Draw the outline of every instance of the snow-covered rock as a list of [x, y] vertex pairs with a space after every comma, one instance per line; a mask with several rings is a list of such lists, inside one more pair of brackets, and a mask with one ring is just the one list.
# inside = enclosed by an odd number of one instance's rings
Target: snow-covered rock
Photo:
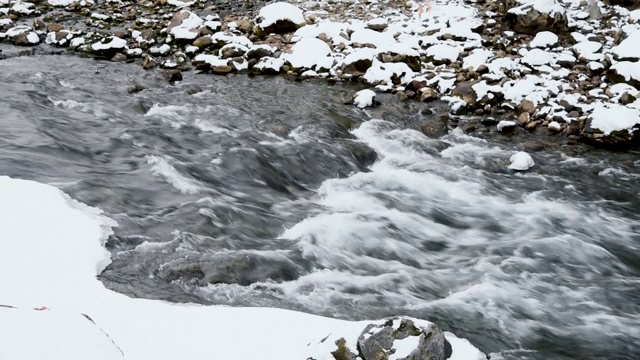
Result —
[[317, 71], [330, 69], [334, 62], [331, 50], [325, 42], [316, 38], [305, 38], [293, 45], [291, 54], [283, 54], [282, 56], [286, 63], [289, 63], [293, 69], [312, 69]]
[[620, 60], [628, 60], [636, 62], [640, 60], [640, 30], [636, 30], [638, 31], [633, 32], [617, 46], [612, 49], [613, 54]]
[[640, 110], [617, 104], [597, 105], [590, 117], [591, 122], [589, 126], [593, 129], [597, 129], [605, 135], [609, 135], [613, 132], [620, 131], [632, 131], [633, 128], [640, 127]]
[[353, 99], [354, 105], [355, 105], [359, 108], [372, 107], [374, 103], [374, 101], [376, 94], [375, 92], [369, 89], [359, 91], [354, 95]]
[[199, 16], [187, 10], [182, 10], [175, 14], [170, 23], [167, 29], [168, 33], [172, 35], [175, 40], [179, 42], [189, 42], [195, 40], [198, 36], [198, 31], [199, 27], [203, 26], [204, 22]]
[[555, 46], [558, 42], [558, 37], [555, 33], [548, 31], [542, 31], [537, 33], [533, 40], [529, 43], [530, 47], [537, 48], [547, 48]]
[[265, 36], [272, 33], [281, 33], [292, 32], [301, 27], [305, 22], [302, 10], [296, 6], [292, 4], [284, 2], [275, 2], [277, 3], [270, 4], [260, 9], [258, 16], [255, 21], [257, 25], [257, 34], [260, 36]]
[[528, 153], [520, 151], [514, 154], [509, 159], [510, 163], [508, 167], [509, 169], [519, 171], [525, 171], [533, 167], [535, 163], [532, 157]]

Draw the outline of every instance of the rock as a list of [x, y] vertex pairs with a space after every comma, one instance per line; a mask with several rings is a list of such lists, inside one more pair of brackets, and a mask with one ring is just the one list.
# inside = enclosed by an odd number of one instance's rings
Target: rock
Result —
[[528, 100], [523, 100], [520, 104], [517, 109], [519, 113], [526, 112], [530, 115], [534, 114], [536, 110], [536, 106], [535, 105], [532, 101]]
[[37, 45], [40, 41], [39, 36], [34, 32], [29, 31], [31, 32], [22, 33], [18, 35], [13, 38], [13, 44], [17, 46], [32, 46]]
[[121, 53], [116, 53], [112, 59], [111, 60], [111, 61], [118, 62], [122, 62], [127, 60], [127, 56], [125, 54]]
[[619, 102], [624, 105], [627, 105], [632, 103], [636, 101], [636, 97], [632, 95], [627, 92], [624, 92], [620, 97]]
[[475, 108], [477, 101], [477, 94], [473, 88], [474, 82], [461, 82], [454, 88], [451, 94], [453, 96], [458, 97], [465, 101], [465, 102], [469, 108]]
[[264, 37], [273, 33], [280, 34], [292, 32], [301, 27], [305, 22], [302, 10], [296, 6], [285, 2], [277, 2], [266, 6], [261, 9], [255, 21], [257, 25], [254, 31], [257, 36]]
[[138, 84], [132, 84], [134, 85], [130, 85], [127, 89], [128, 94], [132, 94], [137, 93], [144, 90], [145, 88], [142, 86]]
[[546, 147], [546, 146], [543, 142], [533, 140], [535, 141], [526, 141], [522, 144], [522, 148], [526, 151], [532, 152], [536, 152], [543, 151]]
[[554, 134], [559, 132], [562, 131], [562, 127], [561, 127], [560, 123], [556, 122], [557, 121], [553, 121], [548, 124], [548, 129], [551, 133], [555, 133]]
[[533, 131], [535, 130], [537, 126], [537, 122], [535, 121], [530, 121], [525, 127], [525, 129], [529, 131]]
[[429, 138], [438, 138], [446, 134], [447, 134], [448, 130], [447, 125], [442, 121], [438, 119], [429, 119], [422, 122], [420, 126], [421, 131]]
[[91, 49], [94, 54], [98, 55], [103, 56], [109, 59], [114, 57], [116, 53], [121, 53], [126, 51], [127, 47], [127, 41], [118, 37], [114, 36], [109, 36], [91, 45]]
[[224, 46], [219, 50], [219, 54], [220, 58], [225, 59], [231, 58], [242, 57], [248, 50], [249, 49], [241, 45], [235, 44], [229, 44]]
[[157, 66], [157, 62], [153, 57], [146, 55], [143, 58], [143, 68], [146, 70], [148, 70], [156, 67]]
[[204, 25], [204, 21], [194, 13], [186, 10], [181, 10], [175, 14], [167, 28], [167, 32], [173, 36], [175, 42], [180, 43], [190, 43], [199, 37], [199, 28]]
[[211, 72], [216, 75], [225, 75], [230, 73], [234, 71], [233, 67], [229, 65], [215, 65], [210, 68]]
[[245, 56], [246, 54], [247, 59], [254, 59], [258, 60], [264, 57], [269, 57], [273, 56], [274, 52], [274, 47], [273, 49], [270, 45], [264, 44], [260, 44], [262, 45], [255, 45], [250, 48], [246, 53]]
[[554, 0], [541, 0], [531, 4], [526, 4], [509, 9], [506, 14], [505, 18], [507, 27], [517, 32], [526, 34], [535, 35], [539, 32], [544, 31], [550, 31], [556, 33], [564, 33], [568, 32], [568, 21], [566, 12], [562, 6]]
[[451, 346], [445, 338], [442, 330], [434, 324], [430, 324], [418, 327], [412, 320], [400, 318], [389, 320], [383, 324], [372, 324], [367, 326], [358, 339], [359, 356], [364, 360], [377, 360], [388, 359], [390, 355], [394, 353], [399, 345], [395, 343], [400, 340], [404, 340], [410, 337], [418, 337], [417, 346], [413, 349], [403, 349], [403, 354], [408, 353], [406, 357], [396, 357], [394, 358], [405, 360], [444, 360], [452, 355]]
[[201, 49], [204, 49], [212, 45], [213, 43], [211, 36], [207, 35], [208, 36], [202, 36], [198, 38], [193, 41], [192, 45], [197, 47]]
[[182, 73], [180, 70], [166, 70], [161, 72], [161, 74], [163, 78], [172, 83], [178, 81], [182, 81], [183, 78]]
[[497, 129], [499, 132], [506, 133], [510, 133], [514, 131], [515, 131], [516, 126], [516, 122], [507, 120], [501, 120], [497, 125]]
[[438, 95], [436, 91], [432, 88], [424, 87], [419, 90], [420, 96], [420, 101], [424, 102], [428, 102], [433, 101], [438, 99]]
[[411, 49], [412, 51], [391, 50], [387, 51], [381, 52], [376, 56], [378, 60], [384, 63], [404, 63], [408, 65], [411, 70], [416, 72], [420, 72], [421, 68], [421, 62], [419, 53], [416, 51]]
[[526, 126], [530, 121], [530, 116], [528, 112], [522, 112], [518, 117], [517, 121], [519, 126]]

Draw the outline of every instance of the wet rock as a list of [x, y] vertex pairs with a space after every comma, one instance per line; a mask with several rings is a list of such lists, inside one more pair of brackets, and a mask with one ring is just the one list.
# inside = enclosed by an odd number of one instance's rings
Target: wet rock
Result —
[[518, 116], [517, 121], [519, 126], [526, 126], [530, 121], [530, 116], [528, 112], [523, 112]]
[[170, 82], [182, 81], [183, 77], [181, 71], [176, 69], [177, 70], [166, 70], [161, 72], [162, 77], [165, 79]]
[[211, 36], [203, 36], [198, 38], [191, 44], [201, 49], [207, 48], [208, 47], [212, 45], [213, 43]]
[[210, 70], [213, 74], [218, 75], [225, 75], [230, 73], [234, 71], [233, 67], [229, 65], [214, 65], [216, 66], [211, 66]]
[[438, 138], [447, 134], [448, 130], [447, 126], [445, 122], [439, 119], [429, 119], [422, 121], [420, 127], [421, 131], [429, 138]]
[[143, 68], [146, 70], [152, 69], [156, 67], [157, 66], [157, 62], [153, 57], [146, 55], [143, 58]]
[[116, 53], [112, 59], [111, 60], [111, 61], [118, 62], [122, 62], [127, 60], [127, 56], [124, 54], [120, 53]]
[[127, 89], [128, 94], [132, 94], [140, 92], [145, 89], [144, 87], [138, 84], [132, 84], [134, 85], [130, 85]]

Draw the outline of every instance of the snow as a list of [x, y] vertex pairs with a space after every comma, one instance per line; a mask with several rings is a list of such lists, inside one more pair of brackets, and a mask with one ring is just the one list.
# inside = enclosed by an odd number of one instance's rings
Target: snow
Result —
[[77, 1], [78, 0], [48, 0], [48, 3], [53, 6], [59, 6], [61, 7], [68, 6]]
[[185, 19], [177, 26], [173, 27], [170, 32], [173, 37], [177, 39], [192, 40], [196, 39], [198, 37], [198, 33], [197, 29], [203, 25], [204, 21], [198, 16], [194, 13], [184, 10], [179, 13], [189, 13], [189, 16]]
[[262, 57], [254, 67], [255, 68], [259, 70], [263, 70], [266, 69], [271, 70], [277, 72], [279, 72], [282, 67], [284, 64], [284, 59], [280, 58], [268, 57]]
[[476, 70], [482, 65], [486, 63], [491, 56], [493, 56], [493, 52], [489, 50], [483, 49], [476, 49], [471, 52], [469, 56], [465, 57], [463, 61], [463, 68], [465, 69], [472, 68]]
[[359, 91], [355, 94], [355, 95], [353, 100], [355, 105], [359, 108], [362, 108], [369, 107], [373, 106], [374, 99], [376, 95], [374, 91], [367, 89]]
[[535, 38], [529, 43], [530, 47], [537, 48], [545, 48], [552, 47], [557, 44], [558, 40], [558, 36], [554, 33], [549, 31], [543, 31], [536, 34]]
[[[265, 359], [298, 360], [321, 354], [316, 359], [331, 359], [335, 345], [332, 341], [319, 342], [325, 338], [336, 339], [345, 336], [352, 344], [368, 322], [352, 322], [321, 317], [287, 310], [266, 308], [242, 308], [180, 304], [133, 298], [107, 290], [96, 277], [110, 261], [110, 253], [102, 245], [115, 224], [98, 210], [76, 202], [54, 187], [36, 182], [0, 177], [0, 274], [0, 296], [3, 304], [14, 306], [18, 309], [1, 308], [0, 337], [0, 356], [6, 360], [9, 351], [20, 348], [20, 355], [8, 357], [24, 360], [42, 359], [45, 353], [48, 360], [121, 359], [196, 359], [214, 356], [220, 359]], [[447, 333], [446, 337], [453, 346], [454, 358], [475, 360], [471, 345]], [[123, 352], [119, 354], [99, 332], [103, 333]], [[51, 310], [36, 311], [31, 309], [43, 306]], [[89, 315], [95, 324], [85, 318], [81, 314]]]
[[624, 77], [625, 81], [636, 80], [640, 80], [640, 66], [636, 63], [627, 61], [623, 61], [615, 64], [611, 66], [611, 69], [615, 71], [618, 74]]
[[598, 42], [592, 41], [583, 41], [574, 45], [573, 48], [579, 56], [585, 57], [590, 59], [591, 57], [590, 55], [597, 52], [602, 48], [602, 44]]
[[591, 116], [591, 127], [600, 130], [606, 135], [608, 135], [612, 132], [617, 131], [630, 130], [635, 126], [640, 125], [640, 111], [620, 104], [608, 104], [596, 106]]
[[537, 66], [549, 64], [553, 62], [554, 58], [553, 54], [543, 50], [537, 48], [528, 52], [521, 60], [521, 62], [530, 66]]
[[39, 36], [34, 32], [29, 32], [27, 35], [27, 41], [31, 44], [38, 44], [40, 41]]
[[292, 46], [292, 53], [282, 55], [285, 62], [289, 62], [294, 69], [330, 69], [334, 62], [330, 47], [323, 41], [316, 38], [305, 38]]
[[73, 312], [62, 310], [47, 310], [41, 311], [30, 309], [0, 307], [0, 331], [3, 335], [0, 341], [0, 351], [3, 359], [35, 359], [42, 358], [45, 353], [47, 359], [84, 359], [107, 360], [123, 360], [123, 354], [105, 333], [95, 324], [78, 312]]
[[262, 20], [258, 23], [258, 26], [264, 29], [274, 24], [279, 21], [290, 21], [297, 25], [302, 25], [305, 21], [302, 10], [296, 6], [285, 2], [276, 2], [260, 9], [258, 19]]
[[438, 44], [428, 48], [426, 54], [429, 57], [433, 57], [433, 59], [438, 61], [447, 60], [451, 62], [456, 61], [459, 55], [462, 51], [462, 48], [446, 44]]
[[613, 53], [620, 58], [625, 59], [625, 58], [634, 59], [640, 59], [640, 30], [633, 32], [617, 46], [612, 49]]
[[393, 84], [391, 79], [394, 75], [398, 76], [402, 76], [401, 83], [405, 84], [411, 81], [415, 74], [405, 63], [383, 63], [376, 59], [374, 59], [370, 68], [368, 69], [363, 77], [364, 80], [371, 84], [378, 84], [383, 82], [389, 85]]
[[527, 153], [522, 151], [516, 153], [511, 156], [509, 160], [510, 162], [509, 169], [519, 171], [525, 171], [529, 169], [535, 165], [534, 161], [531, 156]]
[[192, 1], [184, 2], [180, 0], [168, 0], [167, 3], [174, 6], [182, 8], [183, 7], [187, 7], [192, 5], [196, 2], [194, 1]]
[[553, 15], [559, 13], [565, 13], [565, 9], [559, 3], [554, 0], [518, 0], [517, 2], [523, 5], [508, 10], [508, 13], [512, 13], [518, 15], [522, 14], [526, 14], [530, 9], [534, 9], [541, 13]]

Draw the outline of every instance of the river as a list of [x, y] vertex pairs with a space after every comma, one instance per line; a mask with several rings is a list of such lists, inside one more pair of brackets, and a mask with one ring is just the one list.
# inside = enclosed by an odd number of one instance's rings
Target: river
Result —
[[[510, 172], [506, 165], [522, 139], [493, 134], [475, 138], [455, 129], [440, 139], [429, 139], [416, 130], [423, 118], [446, 115], [446, 104], [400, 103], [392, 95], [380, 96], [381, 107], [364, 111], [342, 103], [356, 91], [354, 86], [294, 81], [281, 78], [216, 77], [185, 72], [183, 81], [171, 85], [156, 72], [146, 72], [138, 66], [64, 56], [33, 56], [0, 60], [0, 174], [52, 184], [81, 202], [99, 208], [120, 224], [106, 244], [115, 260], [99, 277], [107, 287], [131, 296], [180, 302], [279, 307], [346, 319], [369, 319], [402, 314], [427, 319], [469, 340], [493, 359], [635, 359], [640, 351], [640, 159], [637, 152], [615, 153], [574, 145], [557, 145], [532, 154], [537, 166], [525, 173]], [[127, 92], [132, 83], [146, 88], [138, 93]]]

